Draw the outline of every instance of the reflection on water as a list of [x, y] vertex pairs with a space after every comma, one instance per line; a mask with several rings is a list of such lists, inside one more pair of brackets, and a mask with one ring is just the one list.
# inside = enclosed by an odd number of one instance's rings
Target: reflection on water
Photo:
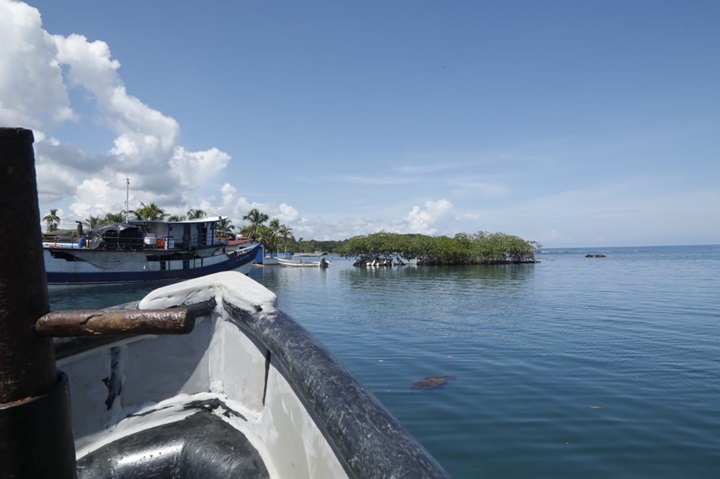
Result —
[[507, 306], [513, 303], [513, 298], [522, 298], [531, 286], [535, 265], [512, 266], [434, 267], [409, 267], [390, 269], [348, 269], [340, 271], [340, 277], [344, 285], [343, 309], [349, 321], [376, 327], [418, 330], [446, 337], [472, 338], [481, 333], [483, 325], [513, 321], [512, 309]]

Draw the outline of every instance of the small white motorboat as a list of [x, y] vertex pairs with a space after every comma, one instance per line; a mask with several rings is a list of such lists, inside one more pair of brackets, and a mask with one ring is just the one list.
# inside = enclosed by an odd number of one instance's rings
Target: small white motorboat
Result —
[[289, 258], [277, 258], [278, 264], [287, 267], [311, 267], [326, 268], [330, 266], [331, 262], [320, 253], [298, 253]]

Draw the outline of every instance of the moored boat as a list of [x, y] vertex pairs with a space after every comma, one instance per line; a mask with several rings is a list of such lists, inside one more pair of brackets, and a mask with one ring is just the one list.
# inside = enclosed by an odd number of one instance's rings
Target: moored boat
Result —
[[215, 229], [222, 216], [177, 222], [153, 221], [132, 221], [103, 226], [91, 232], [87, 238], [83, 237], [77, 245], [44, 245], [43, 251], [48, 284], [64, 283], [69, 284], [131, 282], [187, 279], [222, 271], [235, 270], [248, 273], [260, 249], [260, 245], [255, 243], [238, 246], [230, 246], [224, 241], [216, 240]]
[[312, 267], [327, 268], [331, 264], [330, 261], [324, 258], [322, 254], [302, 253], [298, 253], [289, 258], [282, 258], [278, 257], [277, 260], [279, 265], [289, 267]]

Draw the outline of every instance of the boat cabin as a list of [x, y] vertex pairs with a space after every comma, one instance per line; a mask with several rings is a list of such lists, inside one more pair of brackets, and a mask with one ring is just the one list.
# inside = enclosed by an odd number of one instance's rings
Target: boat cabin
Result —
[[216, 239], [216, 225], [223, 217], [214, 217], [174, 222], [137, 220], [101, 226], [90, 233], [90, 237], [87, 240], [87, 247], [91, 249], [124, 250], [153, 249], [200, 249], [223, 244], [223, 242]]

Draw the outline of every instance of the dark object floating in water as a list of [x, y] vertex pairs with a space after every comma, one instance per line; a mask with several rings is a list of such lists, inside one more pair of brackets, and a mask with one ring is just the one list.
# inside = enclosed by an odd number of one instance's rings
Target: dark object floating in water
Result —
[[422, 390], [442, 388], [448, 380], [453, 380], [456, 378], [451, 375], [433, 375], [418, 381], [412, 381], [412, 388], [415, 389], [422, 389]]
[[603, 258], [607, 256], [604, 254], [588, 254], [584, 257], [589, 258]]

